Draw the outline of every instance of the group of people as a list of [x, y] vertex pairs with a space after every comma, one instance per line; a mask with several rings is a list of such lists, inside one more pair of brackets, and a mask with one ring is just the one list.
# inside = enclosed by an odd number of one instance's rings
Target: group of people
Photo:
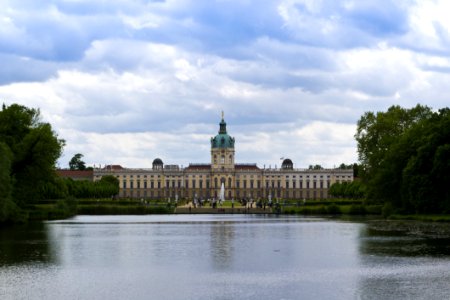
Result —
[[[266, 209], [266, 207], [272, 208], [274, 205], [270, 196], [268, 200], [264, 199], [259, 199], [255, 201], [254, 199], [250, 198], [242, 198], [236, 201], [242, 206], [246, 208], [255, 208], [253, 207], [259, 208]], [[195, 197], [192, 202], [192, 207], [197, 208], [206, 207], [208, 204], [212, 208], [217, 208], [223, 205], [224, 200], [213, 198], [203, 199], [205, 198], [199, 198]], [[234, 197], [231, 201], [231, 207], [234, 208], [235, 206], [235, 202]]]
[[259, 199], [255, 201], [251, 198], [250, 199], [242, 198], [240, 201], [241, 205], [247, 208], [253, 208], [255, 204], [256, 209], [257, 208], [261, 208], [265, 210], [266, 208], [267, 207], [272, 208], [274, 204], [270, 197], [268, 200], [264, 199]]
[[212, 208], [216, 208], [223, 205], [223, 200], [214, 198], [208, 199], [210, 198], [206, 199], [200, 198], [201, 199], [196, 198], [192, 201], [194, 208], [206, 206], [208, 203]]

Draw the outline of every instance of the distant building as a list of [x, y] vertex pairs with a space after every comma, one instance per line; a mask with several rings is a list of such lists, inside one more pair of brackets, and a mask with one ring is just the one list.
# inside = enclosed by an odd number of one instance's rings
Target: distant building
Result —
[[94, 170], [94, 180], [100, 180], [102, 176], [109, 175], [117, 176], [120, 183], [120, 197], [126, 197], [152, 199], [171, 198], [218, 198], [222, 183], [224, 184], [226, 199], [233, 199], [250, 198], [254, 199], [271, 197], [273, 199], [321, 199], [328, 198], [328, 189], [334, 182], [353, 182], [353, 170], [337, 169], [323, 169], [319, 170], [301, 169], [294, 169], [293, 162], [289, 159], [284, 159], [280, 168], [261, 168], [252, 163], [235, 163], [235, 139], [227, 134], [226, 123], [222, 115], [218, 134], [210, 140], [211, 146], [210, 163], [198, 164], [191, 164], [187, 167], [181, 168], [177, 165], [164, 165], [163, 161], [159, 158], [154, 159], [151, 169], [138, 169], [124, 168], [116, 165]]
[[60, 169], [56, 170], [56, 172], [59, 177], [66, 178], [70, 178], [74, 180], [84, 180], [93, 181], [94, 175], [94, 171], [92, 170], [82, 170], [84, 171], [77, 170], [73, 170]]

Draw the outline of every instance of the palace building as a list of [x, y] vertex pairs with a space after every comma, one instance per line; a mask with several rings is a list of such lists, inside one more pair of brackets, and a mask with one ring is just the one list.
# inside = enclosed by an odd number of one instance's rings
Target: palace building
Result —
[[210, 139], [211, 147], [210, 163], [198, 164], [190, 164], [184, 168], [177, 165], [165, 165], [160, 158], [154, 159], [151, 169], [139, 168], [125, 168], [119, 165], [109, 165], [102, 168], [94, 169], [94, 180], [100, 180], [102, 176], [109, 175], [116, 176], [120, 183], [120, 197], [151, 199], [170, 199], [219, 198], [222, 182], [225, 189], [225, 199], [255, 199], [271, 197], [273, 199], [321, 199], [328, 198], [328, 190], [334, 182], [353, 182], [353, 170], [337, 169], [295, 169], [291, 160], [287, 158], [282, 163], [281, 168], [261, 168], [253, 163], [235, 163], [235, 139], [228, 134], [223, 114], [218, 134]]

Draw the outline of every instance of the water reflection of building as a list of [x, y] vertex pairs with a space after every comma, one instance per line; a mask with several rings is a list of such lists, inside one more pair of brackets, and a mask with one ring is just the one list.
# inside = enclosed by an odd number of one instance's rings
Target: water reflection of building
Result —
[[211, 225], [211, 232], [210, 236], [211, 242], [211, 246], [210, 253], [213, 266], [218, 269], [225, 269], [231, 267], [233, 263], [233, 254], [234, 230], [235, 232], [234, 222], [221, 222], [219, 223], [215, 223]]
[[100, 180], [102, 176], [109, 175], [117, 176], [120, 183], [120, 197], [127, 197], [153, 199], [170, 198], [208, 198], [219, 196], [221, 184], [224, 183], [225, 189], [225, 195], [226, 199], [257, 198], [265, 198], [269, 197], [283, 199], [320, 199], [328, 197], [328, 189], [334, 182], [349, 182], [353, 180], [353, 171], [340, 169], [321, 169], [317, 170], [305, 169], [295, 169], [293, 163], [290, 159], [284, 159], [280, 168], [261, 168], [253, 163], [235, 163], [235, 139], [228, 134], [225, 121], [222, 115], [218, 134], [210, 140], [211, 146], [210, 163], [198, 164], [191, 164], [187, 167], [183, 168], [176, 165], [164, 165], [160, 158], [155, 158], [151, 169], [138, 169], [124, 168], [118, 165], [111, 165], [101, 169], [94, 169], [94, 180]]

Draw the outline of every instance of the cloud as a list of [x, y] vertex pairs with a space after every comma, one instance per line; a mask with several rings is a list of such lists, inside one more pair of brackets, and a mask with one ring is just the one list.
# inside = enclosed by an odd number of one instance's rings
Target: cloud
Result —
[[350, 163], [356, 161], [356, 149], [353, 137], [357, 120], [366, 111], [384, 110], [394, 104], [410, 107], [419, 102], [436, 108], [448, 106], [447, 94], [450, 69], [448, 5], [445, 1], [349, 1], [270, 0], [266, 1], [204, 1], [182, 0], [154, 1], [5, 1], [0, 16], [0, 99], [8, 103], [16, 102], [41, 109], [43, 116], [68, 143], [60, 163], [64, 165], [74, 153], [82, 152], [89, 163], [119, 163], [125, 166], [148, 167], [156, 156], [169, 163], [209, 162], [209, 138], [217, 133], [220, 110], [224, 110], [230, 133], [236, 137], [236, 157], [241, 162], [256, 162], [260, 165], [277, 164], [281, 156], [290, 157], [299, 168], [318, 163], [329, 167], [342, 162]]

